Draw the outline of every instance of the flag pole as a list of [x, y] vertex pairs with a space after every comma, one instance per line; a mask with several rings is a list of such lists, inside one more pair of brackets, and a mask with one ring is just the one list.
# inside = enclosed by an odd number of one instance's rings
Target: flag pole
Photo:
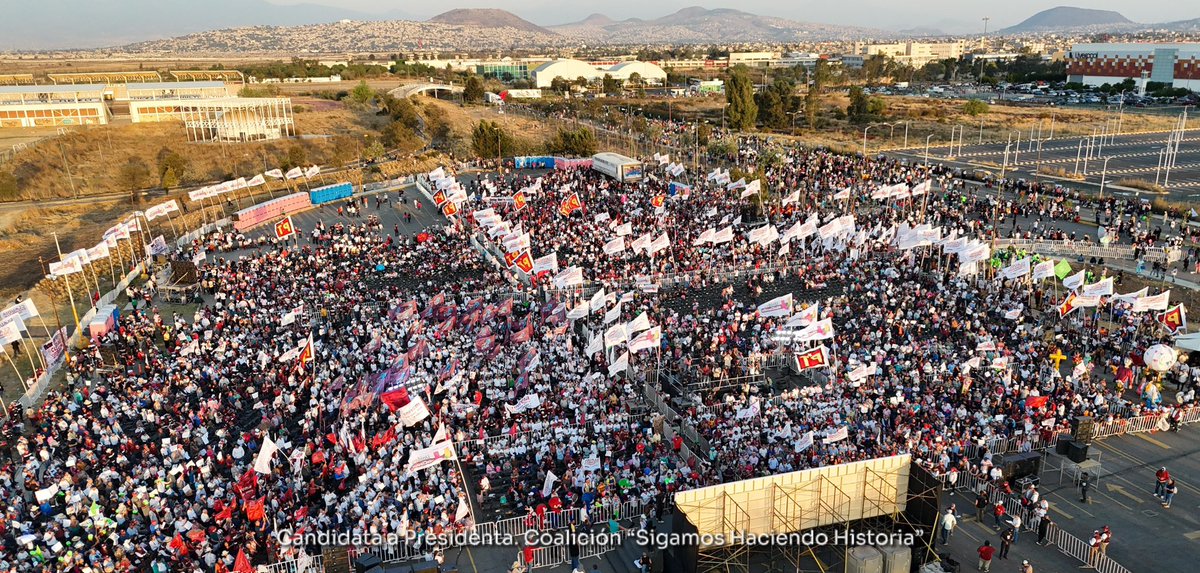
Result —
[[[69, 275], [62, 275], [70, 300], [75, 321], [75, 327], [78, 331], [80, 324], [79, 316], [73, 296], [73, 292], [70, 285]], [[62, 256], [61, 249], [57, 235], [57, 233], [52, 231], [55, 241], [56, 249], [61, 262]]]
[[[10, 355], [6, 352], [4, 352], [6, 358], [12, 367], [17, 377], [21, 381], [23, 388], [24, 386], [25, 393], [29, 393], [29, 388], [27, 380], [22, 376], [12, 359]], [[0, 352], [3, 352], [1, 349]]]

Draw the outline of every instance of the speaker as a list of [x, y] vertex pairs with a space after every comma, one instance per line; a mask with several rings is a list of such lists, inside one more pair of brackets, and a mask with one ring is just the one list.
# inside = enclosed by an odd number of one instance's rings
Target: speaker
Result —
[[425, 562], [406, 564], [402, 563], [396, 564], [384, 565], [385, 573], [438, 573], [438, 565], [435, 560], [423, 561]]
[[1088, 444], [1082, 443], [1078, 441], [1071, 442], [1067, 456], [1070, 460], [1076, 463], [1080, 463], [1086, 461], [1088, 458], [1088, 452], [1089, 448]]
[[1014, 482], [1024, 477], [1040, 475], [1042, 458], [1039, 452], [1025, 452], [992, 457], [994, 464], [1001, 469], [1003, 479]]
[[1072, 433], [1074, 441], [1086, 444], [1090, 444], [1094, 440], [1095, 430], [1094, 418], [1090, 416], [1077, 416], [1072, 421]]
[[1071, 437], [1067, 436], [1059, 436], [1056, 442], [1055, 446], [1055, 450], [1056, 454], [1064, 456], [1068, 454], [1071, 440]]
[[370, 570], [382, 565], [382, 561], [378, 556], [371, 554], [363, 554], [354, 560], [353, 564], [355, 573], [366, 573]]

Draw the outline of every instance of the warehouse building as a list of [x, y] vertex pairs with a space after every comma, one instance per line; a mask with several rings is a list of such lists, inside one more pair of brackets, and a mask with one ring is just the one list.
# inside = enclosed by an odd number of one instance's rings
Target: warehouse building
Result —
[[1140, 80], [1146, 71], [1146, 81], [1164, 83], [1173, 87], [1200, 90], [1200, 43], [1084, 43], [1073, 45], [1066, 58], [1067, 64], [1068, 81], [1094, 86], [1120, 83], [1128, 79]]

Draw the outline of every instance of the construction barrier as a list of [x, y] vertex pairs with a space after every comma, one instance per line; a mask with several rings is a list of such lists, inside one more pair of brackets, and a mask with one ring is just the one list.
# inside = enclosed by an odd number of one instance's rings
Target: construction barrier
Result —
[[308, 193], [299, 192], [270, 200], [260, 204], [236, 212], [236, 219], [234, 223], [234, 228], [239, 231], [244, 231], [260, 224], [280, 218], [286, 215], [311, 208], [313, 204]]

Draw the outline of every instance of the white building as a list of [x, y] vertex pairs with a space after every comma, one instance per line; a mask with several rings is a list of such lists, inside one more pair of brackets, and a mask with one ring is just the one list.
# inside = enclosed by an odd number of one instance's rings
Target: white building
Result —
[[102, 125], [108, 123], [108, 110], [104, 100], [105, 85], [101, 84], [81, 84], [83, 85], [0, 86], [0, 128], [87, 125]]
[[560, 77], [571, 82], [581, 77], [590, 82], [600, 81], [606, 74], [627, 84], [632, 74], [637, 73], [643, 82], [650, 85], [660, 85], [666, 83], [666, 72], [660, 67], [652, 63], [636, 61], [622, 62], [607, 68], [597, 67], [579, 60], [569, 59], [560, 59], [545, 63], [532, 71], [536, 87], [541, 88], [550, 87], [554, 79]]

